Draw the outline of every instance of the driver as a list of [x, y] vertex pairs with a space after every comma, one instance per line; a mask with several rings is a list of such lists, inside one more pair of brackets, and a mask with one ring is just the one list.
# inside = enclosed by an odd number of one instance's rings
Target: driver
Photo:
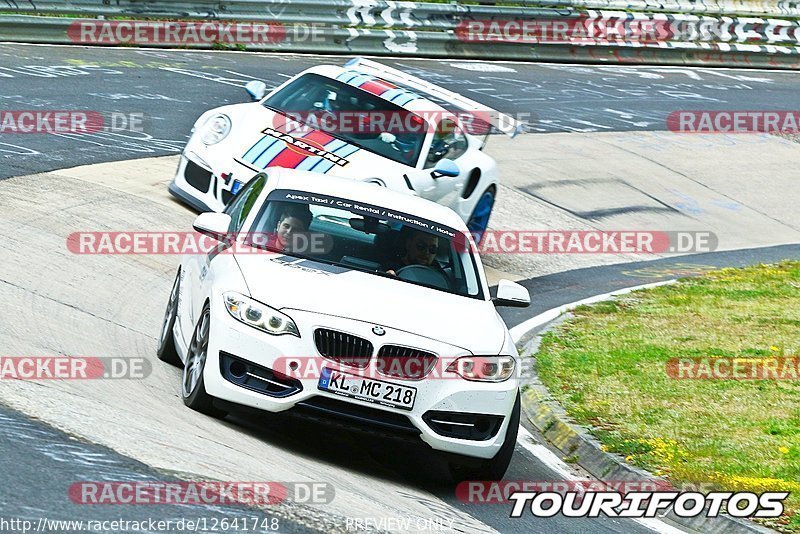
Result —
[[405, 233], [405, 239], [402, 240], [403, 246], [399, 260], [386, 271], [388, 274], [396, 276], [398, 270], [404, 267], [414, 265], [419, 265], [429, 267], [442, 273], [446, 274], [439, 264], [436, 260], [439, 244], [439, 239], [436, 235], [430, 234], [420, 230], [412, 230]]

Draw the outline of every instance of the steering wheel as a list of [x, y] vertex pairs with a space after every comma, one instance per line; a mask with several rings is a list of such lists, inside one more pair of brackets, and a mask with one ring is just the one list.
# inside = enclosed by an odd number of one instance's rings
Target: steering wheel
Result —
[[330, 91], [327, 91], [322, 106], [323, 111], [326, 111], [334, 114], [337, 110], [333, 103], [336, 99], [336, 95]]
[[446, 275], [432, 267], [424, 265], [409, 265], [401, 268], [396, 271], [397, 277], [403, 280], [420, 283], [449, 291], [451, 291], [451, 285], [449, 280]]
[[416, 143], [412, 140], [406, 140], [399, 137], [396, 137], [389, 145], [394, 151], [399, 152], [405, 161], [410, 164], [415, 165], [417, 161], [411, 161], [415, 153], [414, 149]]

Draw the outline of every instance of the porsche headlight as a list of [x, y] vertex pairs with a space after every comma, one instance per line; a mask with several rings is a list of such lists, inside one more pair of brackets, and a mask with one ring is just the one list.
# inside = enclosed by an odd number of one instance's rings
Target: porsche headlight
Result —
[[230, 132], [232, 123], [229, 117], [223, 114], [217, 114], [208, 119], [201, 128], [201, 141], [206, 145], [213, 145], [218, 143], [225, 139]]
[[447, 367], [447, 371], [453, 372], [459, 375], [466, 380], [485, 382], [502, 382], [511, 377], [514, 372], [515, 366], [515, 359], [511, 356], [466, 356], [457, 359]]
[[225, 306], [232, 317], [243, 323], [272, 335], [282, 335], [287, 334], [300, 337], [299, 331], [293, 320], [288, 316], [273, 308], [234, 292], [228, 292], [223, 295]]

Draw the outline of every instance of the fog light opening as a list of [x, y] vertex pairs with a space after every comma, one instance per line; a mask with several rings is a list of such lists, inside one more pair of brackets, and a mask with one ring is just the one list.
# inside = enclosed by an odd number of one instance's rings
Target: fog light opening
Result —
[[239, 361], [234, 361], [230, 363], [229, 368], [231, 375], [237, 378], [242, 378], [246, 375], [247, 371], [246, 365]]
[[484, 418], [478, 418], [475, 422], [475, 428], [478, 432], [482, 433], [489, 433], [491, 424], [488, 419]]

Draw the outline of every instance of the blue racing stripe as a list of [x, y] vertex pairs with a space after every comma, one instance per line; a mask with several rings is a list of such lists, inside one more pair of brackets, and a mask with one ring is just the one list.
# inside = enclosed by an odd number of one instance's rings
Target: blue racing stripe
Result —
[[393, 101], [393, 99], [407, 92], [405, 89], [399, 88], [395, 88], [387, 91], [382, 94], [381, 97], [386, 100]]
[[[321, 159], [309, 170], [324, 174], [331, 170], [335, 164], [335, 163], [326, 159]], [[359, 148], [348, 144], [347, 144], [332, 152], [336, 155], [342, 157], [346, 157], [360, 150]]]
[[287, 149], [286, 144], [282, 141], [276, 139], [276, 143], [272, 144], [265, 150], [253, 161], [253, 165], [259, 168], [263, 169], [267, 168], [270, 162], [284, 150]]
[[400, 92], [392, 96], [391, 100], [389, 101], [394, 102], [397, 100], [400, 99], [406, 95], [410, 92], [404, 89], [400, 89]]
[[[322, 158], [319, 156], [310, 156], [303, 161], [295, 168], [298, 170], [302, 170], [311, 171]], [[324, 146], [326, 151], [333, 152], [346, 146], [347, 142], [337, 139], [336, 139]]]
[[361, 75], [354, 78], [347, 82], [348, 84], [353, 86], [358, 87], [368, 82], [375, 80], [375, 78], [371, 76], [367, 75]]
[[334, 163], [328, 160], [321, 158], [320, 157], [308, 171], [316, 172], [324, 174], [327, 173], [334, 164]]
[[349, 145], [347, 148], [343, 147], [342, 149], [334, 153], [338, 156], [345, 158], [351, 155], [360, 150], [360, 148], [352, 145]]
[[[334, 153], [338, 156], [345, 158], [359, 151], [361, 149], [358, 147], [349, 145]], [[335, 164], [331, 163], [327, 168], [323, 170], [320, 169], [316, 172], [320, 172], [324, 174], [328, 172], [333, 168]]]
[[276, 138], [269, 136], [264, 136], [243, 155], [243, 160], [252, 163], [265, 151], [278, 141]]
[[348, 83], [355, 78], [363, 74], [357, 71], [349, 70], [341, 74], [335, 78], [339, 81], [343, 81], [344, 83]]
[[405, 106], [411, 102], [418, 99], [423, 98], [418, 95], [410, 92], [405, 95], [405, 98], [398, 99], [395, 103], [400, 106]]

